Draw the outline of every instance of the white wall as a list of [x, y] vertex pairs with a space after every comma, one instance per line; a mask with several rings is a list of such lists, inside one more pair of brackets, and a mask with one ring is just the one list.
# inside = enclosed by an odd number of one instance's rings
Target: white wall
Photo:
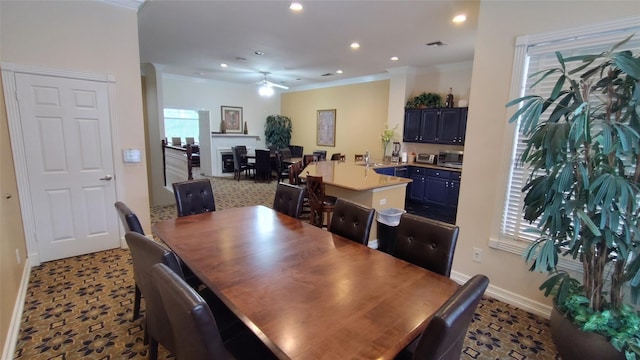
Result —
[[[118, 197], [135, 210], [146, 230], [150, 232], [149, 203], [146, 178], [145, 147], [140, 77], [140, 64], [137, 31], [137, 10], [95, 1], [3, 1], [1, 3], [1, 61], [11, 63], [99, 74], [109, 74], [115, 77], [117, 85], [116, 103], [117, 133], [113, 134], [115, 174], [118, 183], [125, 185], [118, 188]], [[121, 149], [134, 148], [142, 150], [143, 163], [123, 165]]]
[[[538, 289], [545, 276], [528, 272], [527, 267], [519, 255], [489, 248], [488, 244], [491, 237], [496, 236], [502, 208], [503, 185], [507, 175], [501, 161], [509, 154], [503, 143], [512, 130], [508, 124], [505, 104], [510, 100], [509, 95], [516, 37], [521, 35], [555, 31], [630, 16], [639, 12], [638, 1], [579, 1], [556, 1], [552, 2], [534, 1], [483, 1], [481, 5], [471, 84], [469, 112], [457, 223], [461, 228], [452, 272], [469, 276], [479, 273], [487, 274], [491, 281], [489, 293], [523, 306], [538, 306], [542, 309], [548, 309], [549, 299], [544, 298]], [[482, 263], [471, 262], [474, 247], [482, 250]]]
[[280, 93], [276, 91], [272, 97], [259, 97], [257, 84], [245, 85], [212, 80], [205, 80], [200, 78], [163, 74], [162, 78], [163, 84], [163, 108], [175, 108], [197, 110], [209, 110], [211, 115], [211, 131], [218, 131], [221, 118], [221, 106], [243, 107], [243, 121], [247, 122], [248, 134], [260, 136], [264, 146], [264, 125], [266, 116], [280, 113]]

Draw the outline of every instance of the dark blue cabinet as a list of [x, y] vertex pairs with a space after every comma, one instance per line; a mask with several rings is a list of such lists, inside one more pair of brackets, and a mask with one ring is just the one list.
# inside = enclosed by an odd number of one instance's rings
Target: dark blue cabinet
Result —
[[447, 222], [455, 223], [459, 193], [460, 181], [461, 173], [457, 171], [452, 171], [430, 168], [426, 168], [414, 166], [410, 166], [409, 169], [410, 178], [414, 181], [409, 185], [407, 198], [409, 203], [408, 208], [420, 209], [421, 215]]
[[465, 137], [468, 108], [431, 108], [429, 109], [413, 109], [405, 110], [405, 118], [403, 138], [404, 142], [415, 142], [445, 144], [463, 145]]
[[375, 169], [375, 172], [379, 174], [385, 175], [394, 176], [394, 168], [392, 167], [388, 167], [390, 168], [379, 168]]

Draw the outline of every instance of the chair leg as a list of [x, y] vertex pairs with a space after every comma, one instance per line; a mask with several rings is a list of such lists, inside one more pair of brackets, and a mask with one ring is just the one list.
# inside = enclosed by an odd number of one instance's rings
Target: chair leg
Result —
[[157, 360], [158, 354], [158, 344], [157, 340], [152, 337], [151, 336], [149, 343], [149, 355], [148, 359], [151, 360]]
[[141, 294], [139, 288], [136, 283], [135, 285], [134, 304], [132, 320], [134, 320], [138, 318], [140, 310]]

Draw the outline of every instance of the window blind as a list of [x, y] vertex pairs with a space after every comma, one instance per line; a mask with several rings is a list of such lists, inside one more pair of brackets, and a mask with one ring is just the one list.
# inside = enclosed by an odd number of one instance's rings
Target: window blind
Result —
[[[640, 50], [640, 27], [633, 27], [625, 29], [553, 41], [547, 41], [528, 45], [524, 65], [525, 82], [520, 96], [531, 95], [540, 95], [545, 97], [550, 94], [560, 74], [555, 74], [538, 83], [535, 88], [531, 90], [531, 85], [537, 81], [539, 77], [529, 78], [529, 75], [539, 71], [559, 66], [555, 52], [560, 51], [564, 57], [591, 54], [595, 54], [610, 50], [611, 46], [634, 34], [633, 38], [617, 50], [630, 50], [636, 55]], [[525, 195], [522, 190], [532, 171], [526, 166], [520, 163], [521, 156], [525, 148], [524, 136], [516, 130], [511, 154], [509, 177], [501, 225], [501, 238], [506, 240], [527, 241], [533, 241], [537, 238], [535, 233], [526, 231], [526, 229], [537, 229], [537, 223], [530, 223], [523, 218], [523, 207]], [[580, 66], [580, 62], [567, 63], [567, 69], [570, 70]], [[551, 112], [545, 112], [541, 119], [546, 120]]]

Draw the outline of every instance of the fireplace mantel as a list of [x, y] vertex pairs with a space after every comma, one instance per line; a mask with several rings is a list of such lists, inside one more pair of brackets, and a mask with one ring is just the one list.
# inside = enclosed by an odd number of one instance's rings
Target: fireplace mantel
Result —
[[244, 138], [253, 138], [257, 141], [259, 141], [261, 136], [242, 134], [232, 134], [224, 133], [226, 134], [216, 133], [212, 133], [211, 136], [213, 138], [239, 138], [237, 137]]

